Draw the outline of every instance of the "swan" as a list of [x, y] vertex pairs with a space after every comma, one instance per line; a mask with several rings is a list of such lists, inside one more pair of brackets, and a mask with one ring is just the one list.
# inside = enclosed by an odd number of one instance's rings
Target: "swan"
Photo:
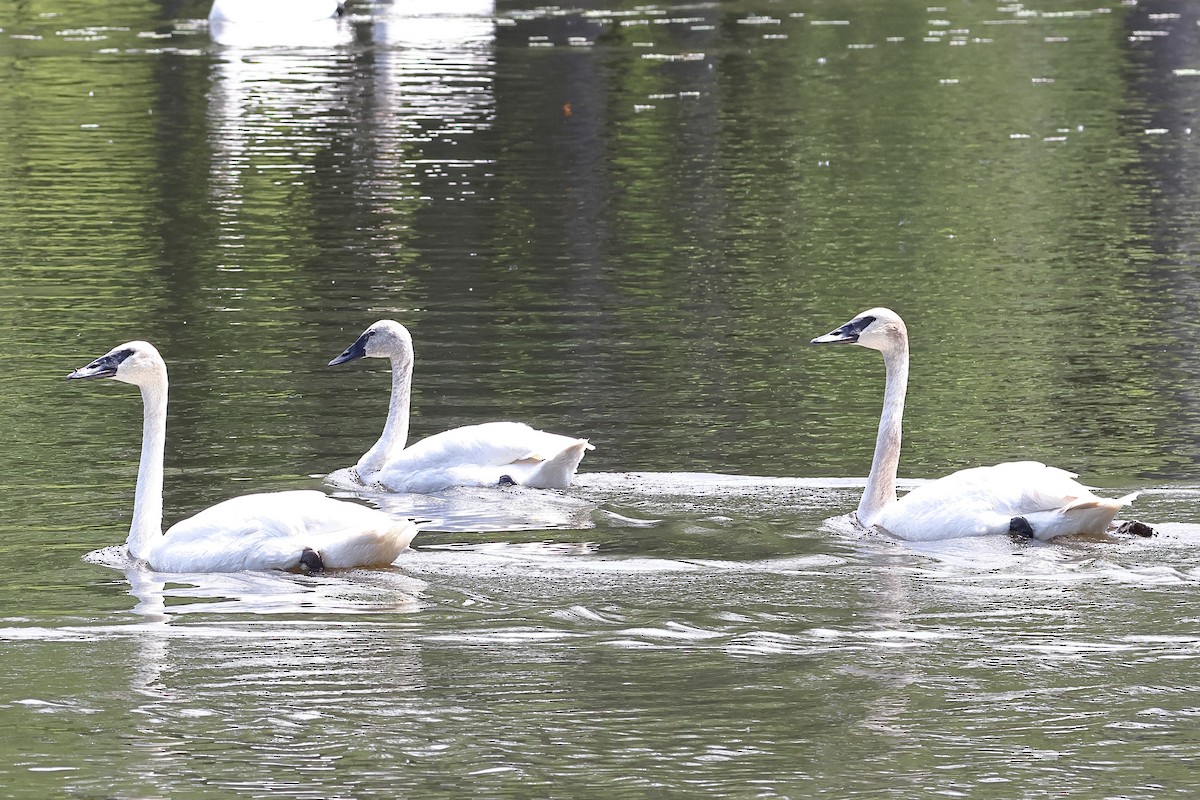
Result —
[[1101, 498], [1076, 481], [1070, 472], [1035, 461], [1009, 462], [991, 466], [966, 469], [921, 485], [897, 500], [896, 479], [901, 447], [902, 421], [908, 379], [909, 351], [907, 328], [898, 313], [886, 308], [874, 308], [863, 312], [829, 334], [812, 339], [811, 344], [855, 344], [882, 352], [886, 373], [884, 402], [870, 474], [857, 510], [857, 523], [866, 529], [879, 528], [905, 540], [926, 541], [1013, 532], [1045, 540], [1068, 534], [1105, 532], [1121, 508], [1136, 499], [1138, 492], [1116, 499]]
[[537, 488], [567, 488], [586, 450], [594, 449], [588, 440], [539, 431], [525, 424], [513, 422], [493, 422], [466, 426], [435, 434], [407, 447], [414, 352], [410, 332], [401, 324], [391, 320], [380, 320], [366, 329], [350, 347], [328, 363], [331, 367], [362, 357], [388, 358], [391, 362], [392, 390], [389, 412], [381, 437], [350, 470], [352, 477], [363, 484], [395, 492], [428, 493], [455, 486], [478, 486], [516, 484]]
[[319, 20], [342, 16], [344, 12], [344, 2], [340, 0], [214, 0], [208, 18], [210, 24], [223, 23], [283, 24], [292, 24]]
[[315, 572], [322, 569], [389, 565], [407, 546], [418, 530], [410, 520], [394, 520], [383, 512], [329, 497], [317, 490], [300, 490], [253, 494], [224, 501], [162, 531], [164, 458], [168, 380], [165, 362], [155, 347], [146, 341], [133, 341], [120, 345], [66, 377], [72, 379], [110, 378], [140, 387], [144, 406], [143, 437], [132, 521], [126, 545], [131, 557], [163, 572], [223, 572], [276, 569]]

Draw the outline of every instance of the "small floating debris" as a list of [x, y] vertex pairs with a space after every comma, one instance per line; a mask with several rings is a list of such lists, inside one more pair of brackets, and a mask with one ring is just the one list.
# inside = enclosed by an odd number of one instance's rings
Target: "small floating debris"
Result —
[[852, 43], [847, 46], [849, 50], [864, 50], [873, 49], [877, 46], [872, 43]]
[[1184, 77], [1182, 76], [1191, 77], [1200, 76], [1200, 69], [1192, 68], [1181, 68], [1172, 70], [1174, 75]]
[[640, 113], [646, 111], [655, 110], [658, 106], [651, 104], [634, 104], [634, 113]]
[[1036, 84], [1051, 84], [1055, 83], [1055, 79], [1047, 77], [1031, 77], [1031, 83]]
[[762, 15], [753, 15], [748, 17], [740, 18], [737, 21], [738, 24], [747, 25], [780, 25], [782, 21], [780, 19]]
[[945, 78], [938, 81], [940, 85], [956, 85], [960, 83], [960, 79], [954, 78]]
[[1069, 42], [1069, 37], [1061, 36], [1047, 36], [1043, 38], [1044, 43], [1062, 43]]
[[1020, 133], [1013, 133], [1009, 134], [1009, 139], [1030, 139], [1032, 138], [1030, 134]]
[[669, 61], [699, 61], [705, 59], [705, 53], [699, 53], [667, 54], [653, 53], [642, 54], [641, 58], [646, 60]]
[[1168, 128], [1148, 128], [1143, 132], [1147, 135], [1164, 135], [1170, 132]]
[[832, 26], [849, 25], [851, 21], [847, 20], [810, 20], [810, 24], [814, 26]]

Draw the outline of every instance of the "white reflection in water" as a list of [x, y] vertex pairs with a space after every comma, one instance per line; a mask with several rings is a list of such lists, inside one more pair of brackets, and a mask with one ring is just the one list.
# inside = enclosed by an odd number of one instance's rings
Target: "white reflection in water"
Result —
[[[233, 252], [245, 244], [238, 223], [242, 217], [262, 215], [285, 202], [284, 193], [296, 176], [313, 172], [313, 155], [328, 149], [346, 127], [369, 128], [356, 170], [371, 177], [355, 189], [367, 193], [362, 202], [389, 212], [437, 191], [426, 184], [453, 180], [456, 195], [470, 196], [472, 173], [483, 161], [453, 149], [461, 137], [491, 125], [494, 115], [494, 8], [492, 2], [395, 2], [371, 6], [370, 27], [358, 25], [364, 40], [355, 40], [355, 20], [339, 18], [258, 24], [212, 22], [210, 32], [220, 46], [209, 106], [213, 204], [222, 214], [222, 243]], [[363, 50], [370, 50], [370, 73], [365, 78], [353, 71]]]
[[378, 182], [375, 200], [389, 203], [434, 191], [425, 183], [455, 178], [463, 183], [455, 187], [455, 196], [468, 196], [474, 193], [468, 186], [477, 164], [473, 158], [434, 148], [441, 143], [453, 147], [461, 137], [490, 126], [494, 117], [495, 24], [493, 3], [461, 0], [422, 2], [398, 1], [376, 5], [371, 29], [375, 47], [373, 67], [373, 139], [371, 174]]
[[113, 546], [89, 553], [85, 558], [89, 562], [122, 570], [130, 584], [129, 593], [138, 601], [132, 610], [147, 623], [166, 624], [181, 616], [195, 614], [354, 614], [378, 612], [409, 612], [419, 610], [422, 604], [418, 598], [427, 587], [424, 581], [407, 576], [401, 571], [404, 555], [398, 562], [401, 566], [393, 569], [335, 571], [309, 576], [274, 571], [221, 573], [159, 573], [131, 560], [123, 547]]
[[390, 493], [372, 491], [357, 485], [342, 484], [334, 496], [362, 498], [393, 516], [417, 519], [421, 530], [482, 532], [565, 529], [583, 530], [593, 527], [592, 514], [596, 511], [597, 503], [569, 493], [518, 486], [504, 487], [456, 487], [428, 494]]
[[[212, 203], [222, 218], [221, 238], [226, 247], [240, 247], [239, 219], [244, 215], [264, 215], [263, 203], [279, 203], [292, 177], [312, 171], [311, 155], [328, 147], [335, 130], [332, 123], [346, 116], [346, 96], [354, 87], [345, 77], [346, 55], [337, 49], [349, 31], [339, 19], [319, 23], [338, 26], [336, 41], [325, 41], [323, 36], [309, 44], [298, 42], [287, 48], [251, 45], [222, 48], [209, 98]], [[247, 197], [256, 176], [271, 174], [271, 180], [258, 180], [254, 198]]]

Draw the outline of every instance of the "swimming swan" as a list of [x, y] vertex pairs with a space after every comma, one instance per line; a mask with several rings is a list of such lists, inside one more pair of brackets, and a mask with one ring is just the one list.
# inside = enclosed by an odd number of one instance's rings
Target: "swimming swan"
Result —
[[70, 379], [111, 378], [140, 387], [144, 408], [143, 437], [132, 521], [126, 545], [130, 555], [160, 572], [223, 572], [270, 569], [316, 571], [321, 569], [388, 565], [405, 549], [417, 531], [409, 520], [395, 520], [383, 512], [328, 497], [319, 491], [303, 490], [253, 494], [227, 500], [173, 525], [166, 533], [162, 533], [164, 456], [168, 383], [166, 365], [154, 346], [140, 340], [119, 345], [107, 354], [66, 376]]
[[876, 308], [863, 312], [831, 333], [812, 339], [813, 344], [852, 343], [882, 352], [886, 370], [885, 396], [871, 472], [857, 510], [857, 521], [865, 528], [877, 527], [906, 540], [926, 541], [1000, 533], [1015, 532], [1046, 540], [1066, 534], [1105, 532], [1121, 507], [1135, 500], [1136, 492], [1117, 499], [1100, 498], [1075, 480], [1072, 473], [1034, 461], [1015, 462], [967, 469], [919, 486], [898, 500], [895, 485], [901, 447], [901, 432], [909, 364], [908, 334], [903, 320], [888, 308]]
[[433, 435], [407, 447], [414, 352], [410, 332], [398, 322], [383, 319], [368, 327], [349, 348], [328, 363], [331, 367], [362, 357], [388, 358], [391, 362], [392, 390], [389, 412], [381, 437], [350, 470], [359, 482], [396, 492], [428, 493], [453, 486], [481, 486], [511, 483], [538, 488], [567, 488], [586, 450], [595, 449], [587, 440], [539, 431], [523, 423], [494, 422], [461, 427]]
[[293, 24], [339, 17], [344, 14], [344, 2], [340, 0], [214, 0], [208, 18], [210, 25], [222, 23], [280, 24]]

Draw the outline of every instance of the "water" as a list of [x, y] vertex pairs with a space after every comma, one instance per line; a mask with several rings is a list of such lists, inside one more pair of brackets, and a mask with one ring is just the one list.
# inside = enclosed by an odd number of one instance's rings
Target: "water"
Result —
[[[0, 551], [10, 569], [0, 589], [0, 790], [5, 797], [497, 797], [1192, 796], [1199, 753], [1191, 662], [1200, 655], [1196, 382], [1200, 361], [1196, 251], [1197, 12], [1170, 3], [904, 7], [891, 3], [794, 2], [548, 8], [509, 4], [458, 15], [363, 3], [342, 23], [254, 33], [206, 30], [206, 4], [62, 0], [0, 9], [0, 359], [6, 430]], [[595, 442], [571, 491], [462, 489], [431, 496], [364, 499], [429, 523], [395, 569], [327, 575], [164, 576], [125, 567], [114, 549], [128, 529], [141, 407], [130, 386], [65, 383], [64, 374], [130, 338], [156, 342], [172, 372], [165, 503], [169, 522], [242, 491], [321, 486], [320, 475], [352, 463], [377, 437], [387, 407], [387, 365], [371, 360], [328, 369], [324, 364], [381, 316], [404, 321], [417, 341], [413, 434], [495, 418], [518, 419]], [[1160, 530], [1155, 539], [1031, 544], [1004, 539], [907, 545], [858, 534], [844, 524], [868, 469], [883, 383], [876, 353], [807, 347], [807, 341], [878, 303], [901, 311], [914, 338], [902, 477], [920, 479], [998, 460], [1035, 457], [1072, 469], [1112, 494], [1146, 488], [1135, 510]]]

